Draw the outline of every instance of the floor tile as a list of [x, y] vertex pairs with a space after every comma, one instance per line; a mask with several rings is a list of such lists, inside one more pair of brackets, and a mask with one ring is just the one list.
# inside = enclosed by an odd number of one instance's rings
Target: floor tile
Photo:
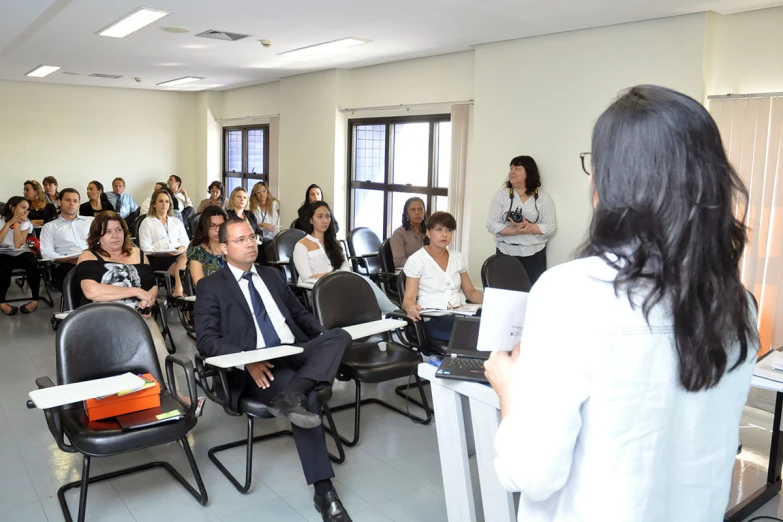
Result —
[[305, 519], [298, 514], [294, 509], [282, 500], [277, 500], [270, 503], [247, 510], [222, 517], [222, 521], [227, 522], [305, 522]]
[[373, 506], [400, 496], [419, 487], [406, 477], [390, 467], [384, 466], [346, 477], [340, 479], [342, 484]]

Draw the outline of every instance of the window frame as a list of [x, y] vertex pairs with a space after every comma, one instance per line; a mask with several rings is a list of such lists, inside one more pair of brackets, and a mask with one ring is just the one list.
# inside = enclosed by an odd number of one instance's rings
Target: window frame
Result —
[[[252, 188], [252, 184], [247, 181], [251, 180], [255, 183], [262, 181], [269, 185], [269, 124], [256, 124], [252, 125], [247, 125], [223, 127], [223, 152], [222, 179], [224, 187], [229, 188], [228, 177], [241, 179], [241, 187], [249, 187], [248, 192]], [[248, 132], [253, 130], [263, 130], [263, 152], [262, 165], [263, 171], [261, 174], [248, 172], [249, 163], [248, 152]], [[229, 155], [228, 139], [229, 133], [233, 131], [242, 131], [242, 137], [241, 141], [242, 145], [241, 156], [242, 167], [242, 172], [232, 171], [228, 170], [229, 162], [228, 153]], [[223, 196], [227, 198], [231, 195], [227, 193]]]
[[[389, 117], [361, 118], [352, 118], [348, 120], [347, 197], [347, 213], [346, 220], [351, 230], [355, 228], [353, 193], [354, 189], [375, 190], [383, 193], [384, 201], [383, 224], [384, 236], [381, 240], [390, 237], [393, 230], [398, 227], [393, 225], [400, 216], [392, 216], [392, 193], [426, 194], [427, 215], [431, 215], [437, 196], [449, 196], [449, 188], [437, 187], [436, 170], [439, 143], [436, 143], [436, 130], [438, 123], [451, 121], [450, 113], [438, 114]], [[428, 147], [429, 155], [426, 186], [396, 184], [390, 182], [393, 174], [393, 125], [401, 123], [429, 123], [429, 140]], [[355, 157], [356, 127], [364, 125], [385, 125], [385, 154], [383, 182], [359, 181], [355, 180], [354, 161]]]

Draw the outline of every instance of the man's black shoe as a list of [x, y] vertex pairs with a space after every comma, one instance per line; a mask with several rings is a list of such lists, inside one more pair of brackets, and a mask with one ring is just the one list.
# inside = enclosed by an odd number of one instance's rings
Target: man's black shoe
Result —
[[314, 502], [316, 510], [320, 513], [324, 522], [353, 522], [343, 506], [335, 490], [331, 490], [323, 495], [314, 494]]
[[318, 426], [322, 423], [320, 415], [308, 411], [305, 406], [305, 397], [299, 393], [290, 393], [282, 392], [271, 399], [270, 404], [273, 413], [278, 417], [285, 417], [293, 424], [302, 428], [313, 428]]

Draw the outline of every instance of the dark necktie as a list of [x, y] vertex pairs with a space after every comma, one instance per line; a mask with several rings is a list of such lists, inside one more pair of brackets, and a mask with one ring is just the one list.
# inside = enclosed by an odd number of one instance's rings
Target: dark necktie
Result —
[[117, 195], [116, 198], [115, 209], [117, 213], [120, 213], [121, 211], [121, 195]]
[[255, 318], [264, 339], [265, 346], [270, 347], [279, 345], [281, 341], [267, 312], [262, 299], [252, 280], [253, 272], [247, 272], [243, 274], [242, 278], [248, 281], [248, 287]]

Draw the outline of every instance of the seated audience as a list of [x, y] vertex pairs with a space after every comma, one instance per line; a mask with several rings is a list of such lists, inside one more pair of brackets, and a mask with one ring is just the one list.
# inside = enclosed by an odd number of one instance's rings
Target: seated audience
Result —
[[164, 339], [151, 313], [151, 309], [156, 303], [158, 292], [154, 271], [143, 252], [132, 244], [127, 224], [115, 211], [106, 211], [95, 217], [90, 228], [90, 234], [87, 241], [89, 247], [78, 258], [75, 278], [80, 286], [82, 297], [78, 306], [83, 306], [92, 302], [117, 302], [137, 309], [145, 319], [152, 336], [159, 357], [165, 358], [167, 352]]
[[[36, 257], [26, 245], [26, 239], [33, 231], [33, 224], [27, 219], [29, 204], [23, 197], [15, 196], [8, 200], [0, 217], [0, 246], [5, 249], [0, 251], [0, 311], [9, 316], [14, 315], [20, 310], [26, 314], [37, 310], [39, 298], [40, 278]], [[24, 269], [28, 285], [31, 291], [31, 300], [25, 305], [19, 308], [10, 305], [5, 302], [7, 292], [11, 283], [12, 271], [16, 269]]]
[[[306, 191], [306, 193], [304, 201], [298, 210], [298, 218], [293, 228], [299, 229], [306, 232], [309, 228], [308, 213], [309, 209], [308, 207], [314, 202], [323, 200], [323, 194], [321, 188], [315, 184], [311, 184]], [[335, 231], [339, 233], [339, 225], [336, 219], [332, 218], [334, 225]]]
[[342, 504], [331, 482], [334, 474], [328, 454], [320, 413], [319, 388], [331, 386], [345, 350], [351, 342], [350, 336], [342, 329], [325, 331], [312, 314], [306, 310], [275, 269], [252, 264], [258, 254], [254, 229], [245, 221], [233, 219], [221, 225], [219, 232], [221, 250], [228, 261], [225, 268], [201, 280], [198, 285], [198, 299], [195, 305], [195, 325], [198, 351], [205, 356], [216, 356], [284, 344], [301, 346], [304, 353], [268, 361], [246, 364], [244, 368], [228, 372], [229, 400], [235, 409], [241, 396], [249, 396], [270, 406], [273, 413], [291, 421], [294, 440], [307, 483], [314, 485], [314, 505], [325, 522], [349, 522], [350, 518]]
[[202, 200], [196, 212], [201, 213], [208, 205], [216, 205], [224, 209], [226, 205], [226, 198], [224, 195], [224, 187], [222, 183], [218, 181], [213, 181], [208, 188], [209, 198]]
[[[148, 215], [151, 202], [151, 196], [144, 200], [140, 206], [140, 215]], [[164, 182], [156, 182], [154, 186], [153, 193], [158, 190], [165, 188], [167, 188], [167, 184]]]
[[248, 210], [248, 195], [245, 189], [241, 187], [238, 187], [233, 190], [227, 203], [227, 207], [226, 208], [229, 219], [236, 218], [247, 222], [253, 229], [256, 234], [258, 234], [258, 228], [256, 218], [254, 214]]
[[48, 176], [44, 178], [42, 183], [44, 191], [45, 197], [46, 202], [54, 205], [59, 213], [60, 202], [59, 201], [58, 183], [56, 179], [52, 176]]
[[171, 175], [168, 179], [167, 185], [178, 202], [177, 208], [182, 212], [187, 207], [192, 207], [192, 200], [189, 198], [185, 189], [181, 187], [181, 178], [176, 175]]
[[136, 211], [139, 207], [132, 195], [125, 191], [126, 187], [125, 180], [119, 176], [112, 181], [112, 192], [107, 193], [106, 195], [113, 210], [119, 214], [125, 220], [132, 212]]
[[424, 246], [424, 241], [426, 226], [426, 215], [424, 201], [418, 197], [412, 197], [406, 201], [403, 212], [402, 221], [402, 226], [396, 229], [393, 233], [390, 240], [390, 244], [393, 256], [395, 268], [402, 268], [409, 257]]
[[258, 182], [252, 188], [249, 207], [250, 212], [256, 217], [258, 233], [260, 234], [262, 240], [271, 240], [275, 235], [276, 231], [279, 227], [280, 213], [279, 201], [272, 196], [266, 183], [262, 182]]
[[759, 346], [755, 307], [741, 280], [739, 265], [748, 237], [743, 220], [749, 193], [727, 159], [717, 125], [699, 101], [657, 86], [637, 86], [626, 92], [599, 117], [592, 134], [591, 199], [594, 206], [587, 239], [576, 259], [552, 268], [543, 274], [530, 292], [521, 344], [511, 352], [494, 352], [484, 367], [499, 398], [501, 422], [495, 441], [495, 467], [503, 487], [521, 493], [517, 519], [560, 522], [582, 520], [709, 522], [723, 520], [730, 495], [741, 421]]
[[57, 210], [53, 204], [47, 203], [45, 193], [38, 181], [33, 180], [29, 180], [24, 182], [24, 196], [29, 205], [29, 212], [27, 218], [35, 226], [41, 226], [57, 218]]
[[187, 252], [188, 267], [194, 286], [203, 278], [225, 267], [225, 260], [220, 247], [218, 232], [220, 225], [229, 219], [224, 209], [217, 205], [209, 205], [201, 214]]
[[94, 217], [101, 212], [114, 209], [110, 203], [108, 197], [104, 192], [104, 187], [99, 181], [91, 181], [87, 187], [87, 191], [88, 201], [81, 205], [79, 212], [82, 216]]
[[[300, 282], [313, 282], [323, 276], [336, 270], [351, 271], [350, 265], [341, 243], [337, 240], [329, 205], [325, 202], [319, 201], [309, 206], [308, 226], [309, 225], [308, 235], [295, 245], [292, 257]], [[373, 289], [379, 306], [384, 315], [397, 309], [397, 306], [392, 303], [379, 287], [368, 278], [363, 276]]]
[[[404, 266], [406, 281], [405, 293], [402, 306], [409, 317], [415, 321], [423, 319], [419, 312], [424, 308], [445, 310], [460, 307], [466, 303], [466, 298], [473, 303], [483, 303], [483, 294], [475, 288], [467, 273], [467, 265], [461, 253], [449, 248], [456, 225], [456, 221], [452, 215], [446, 212], [436, 212], [427, 220], [425, 246], [410, 256]], [[444, 341], [449, 340], [453, 324], [453, 315], [432, 317], [424, 322], [424, 327], [429, 338]]]
[[[152, 196], [152, 205], [147, 216], [140, 224], [138, 234], [140, 248], [149, 254], [149, 262], [155, 271], [167, 271], [174, 278], [174, 287], [172, 291], [172, 297], [181, 297], [183, 293], [179, 271], [186, 267], [186, 251], [189, 241], [184, 225], [181, 221], [174, 216], [172, 209], [172, 200], [168, 191], [159, 188]], [[158, 255], [154, 252], [166, 252]]]
[[79, 215], [80, 195], [76, 189], [67, 188], [60, 191], [61, 211], [59, 218], [43, 226], [40, 236], [41, 254], [43, 258], [55, 259], [53, 273], [55, 286], [60, 288], [67, 273], [74, 267], [79, 256], [87, 247], [87, 240], [93, 218]]

